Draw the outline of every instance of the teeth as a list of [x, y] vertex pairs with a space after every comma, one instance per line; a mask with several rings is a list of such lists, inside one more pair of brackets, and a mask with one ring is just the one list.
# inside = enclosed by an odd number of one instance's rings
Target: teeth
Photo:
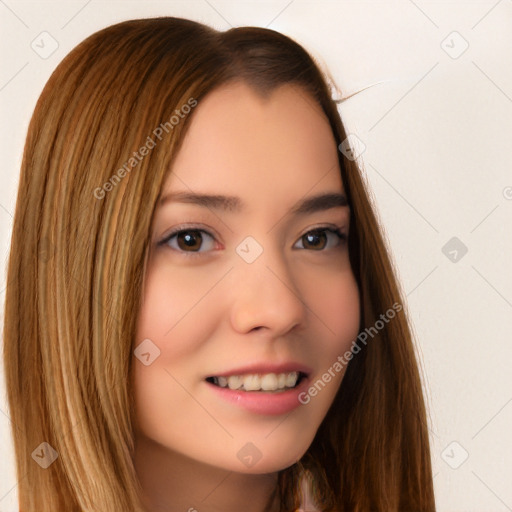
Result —
[[261, 378], [257, 375], [253, 375], [249, 374], [249, 375], [244, 376], [241, 378], [243, 385], [244, 389], [247, 391], [255, 391], [261, 389]]
[[286, 379], [285, 384], [287, 387], [292, 387], [296, 384], [298, 376], [296, 372], [294, 373], [289, 373], [286, 375]]
[[[278, 379], [276, 375], [274, 374], [266, 374], [260, 379], [261, 389], [265, 391], [274, 390], [278, 389]], [[245, 384], [244, 382], [244, 386], [245, 388]]]
[[228, 385], [230, 389], [234, 390], [239, 389], [242, 385], [243, 383], [241, 377], [237, 376], [231, 376], [227, 379], [228, 381]]
[[295, 387], [299, 377], [299, 372], [290, 372], [288, 373], [282, 373], [278, 374], [272, 373], [260, 375], [261, 374], [252, 374], [223, 377], [213, 377], [214, 383], [221, 387], [234, 390], [257, 391], [271, 391], [282, 390]]

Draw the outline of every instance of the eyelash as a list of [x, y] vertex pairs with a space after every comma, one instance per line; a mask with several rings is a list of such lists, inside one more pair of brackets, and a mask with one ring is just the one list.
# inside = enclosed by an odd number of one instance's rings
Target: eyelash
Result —
[[[185, 251], [168, 246], [169, 241], [176, 236], [182, 233], [191, 232], [196, 232], [205, 233], [215, 241], [215, 236], [208, 231], [203, 229], [198, 226], [179, 226], [156, 244], [159, 246], [166, 246], [176, 252], [184, 255], [187, 257], [198, 257], [209, 251]], [[341, 228], [329, 226], [320, 226], [311, 229], [300, 236], [298, 241], [302, 239], [305, 236], [311, 233], [316, 233], [329, 232], [338, 236], [340, 240], [338, 245], [331, 249], [334, 249], [344, 244], [347, 240], [347, 236], [341, 229]], [[330, 249], [321, 249], [317, 251], [311, 250], [314, 252], [325, 252]], [[299, 249], [303, 251], [308, 249]]]

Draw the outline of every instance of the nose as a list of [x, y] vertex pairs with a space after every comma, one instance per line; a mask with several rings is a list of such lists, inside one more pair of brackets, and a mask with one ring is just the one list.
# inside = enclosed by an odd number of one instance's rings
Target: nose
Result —
[[266, 250], [257, 260], [250, 264], [240, 261], [232, 277], [235, 283], [232, 288], [231, 324], [238, 333], [245, 333], [255, 330], [265, 330], [269, 337], [277, 338], [286, 334], [294, 328], [298, 329], [303, 327], [308, 309], [304, 299], [301, 295], [289, 266], [278, 252], [271, 254], [270, 250]]

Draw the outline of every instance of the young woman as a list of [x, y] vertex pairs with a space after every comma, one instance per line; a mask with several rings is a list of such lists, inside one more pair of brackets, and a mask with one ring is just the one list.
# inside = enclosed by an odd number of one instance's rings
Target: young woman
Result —
[[418, 369], [405, 311], [383, 239], [356, 162], [339, 149], [347, 137], [326, 80], [308, 53], [290, 38], [265, 28], [243, 27], [221, 32], [192, 21], [168, 17], [123, 22], [95, 33], [75, 48], [54, 71], [38, 102], [28, 132], [19, 187], [8, 273], [4, 334], [4, 363], [16, 458], [20, 511], [89, 511], [290, 512], [304, 506], [303, 488], [318, 511], [435, 511], [426, 414]]

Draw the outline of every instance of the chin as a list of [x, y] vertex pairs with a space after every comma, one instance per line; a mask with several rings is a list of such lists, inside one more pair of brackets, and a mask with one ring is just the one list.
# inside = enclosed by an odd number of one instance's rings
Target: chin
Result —
[[[299, 446], [297, 442], [290, 442], [288, 437], [288, 442], [281, 442], [276, 438], [277, 443], [273, 443], [268, 440], [264, 443], [247, 443], [243, 449], [238, 452], [235, 460], [226, 461], [229, 465], [229, 470], [247, 474], [264, 474], [273, 473], [284, 470], [299, 461], [309, 448], [310, 444]], [[253, 459], [244, 460], [247, 453], [253, 455]], [[253, 448], [255, 444], [257, 448]], [[241, 451], [245, 448], [245, 452]]]

